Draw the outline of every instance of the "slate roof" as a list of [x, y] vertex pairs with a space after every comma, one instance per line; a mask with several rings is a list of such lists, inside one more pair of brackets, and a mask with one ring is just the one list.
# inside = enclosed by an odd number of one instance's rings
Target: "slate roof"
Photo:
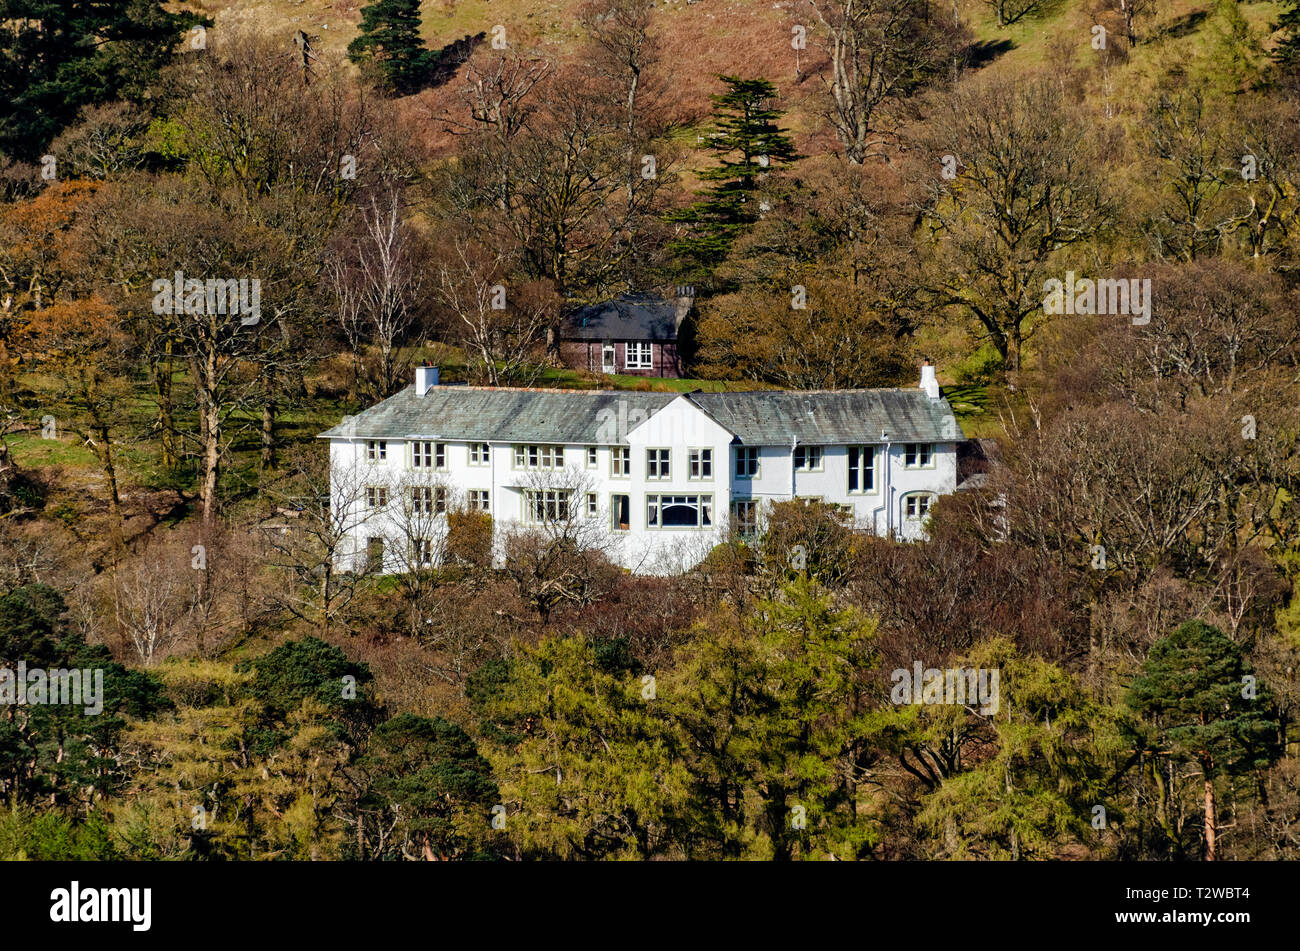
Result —
[[567, 316], [560, 333], [561, 339], [591, 341], [618, 340], [651, 341], [672, 341], [677, 339], [676, 302], [653, 294], [625, 294], [616, 298], [582, 307]]
[[[628, 430], [680, 397], [670, 392], [552, 390], [455, 386], [433, 386], [424, 397], [417, 397], [413, 386], [320, 434], [321, 438], [421, 438], [454, 441], [498, 441], [606, 445], [623, 443]], [[789, 445], [796, 437], [801, 444], [867, 444], [889, 442], [951, 442], [965, 439], [946, 400], [931, 400], [920, 388], [832, 391], [762, 391], [688, 394], [687, 398], [746, 445]]]
[[818, 391], [694, 392], [688, 397], [713, 419], [747, 445], [788, 445], [795, 438], [802, 444], [820, 445], [897, 442], [957, 442], [965, 439], [946, 399], [933, 400], [918, 388]]
[[320, 438], [424, 438], [454, 441], [499, 441], [604, 445], [620, 443], [627, 430], [678, 398], [679, 394], [668, 392], [547, 390], [443, 385], [433, 387], [422, 397], [416, 396], [413, 385], [321, 434]]

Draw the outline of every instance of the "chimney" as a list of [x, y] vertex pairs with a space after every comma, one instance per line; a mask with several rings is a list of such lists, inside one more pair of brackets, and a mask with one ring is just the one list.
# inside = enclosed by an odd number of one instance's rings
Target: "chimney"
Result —
[[674, 319], [676, 329], [680, 329], [681, 325], [693, 306], [695, 291], [694, 286], [678, 286], [676, 294]]
[[429, 389], [439, 384], [439, 368], [435, 366], [416, 367], [415, 387], [417, 396], [423, 397]]
[[921, 369], [921, 378], [919, 386], [930, 398], [936, 400], [940, 398], [940, 390], [936, 375], [935, 368], [927, 358], [924, 362]]

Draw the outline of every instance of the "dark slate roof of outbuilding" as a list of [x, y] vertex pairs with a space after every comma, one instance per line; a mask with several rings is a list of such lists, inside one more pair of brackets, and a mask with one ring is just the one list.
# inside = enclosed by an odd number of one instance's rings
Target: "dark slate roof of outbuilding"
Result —
[[459, 386], [434, 386], [422, 397], [416, 396], [413, 385], [319, 435], [323, 438], [392, 438], [421, 437], [454, 441], [498, 441], [585, 444], [620, 444], [627, 431], [680, 396], [670, 392], [556, 390]]
[[[423, 438], [453, 441], [499, 441], [578, 444], [618, 444], [639, 423], [680, 397], [676, 392], [586, 391], [457, 386], [435, 386], [422, 398], [410, 387], [319, 435], [323, 438]], [[794, 438], [803, 444], [826, 445], [859, 443], [960, 441], [965, 439], [946, 399], [932, 400], [920, 388], [831, 391], [692, 392], [687, 398], [746, 445], [789, 445]]]
[[688, 397], [713, 419], [747, 445], [781, 445], [796, 439], [802, 444], [821, 445], [896, 442], [951, 442], [965, 439], [949, 404], [943, 399], [933, 400], [919, 388], [817, 391], [693, 392]]
[[676, 302], [653, 294], [625, 294], [611, 300], [599, 302], [580, 308], [567, 316], [561, 331], [561, 339], [596, 341], [613, 340], [635, 340], [672, 341], [677, 339]]

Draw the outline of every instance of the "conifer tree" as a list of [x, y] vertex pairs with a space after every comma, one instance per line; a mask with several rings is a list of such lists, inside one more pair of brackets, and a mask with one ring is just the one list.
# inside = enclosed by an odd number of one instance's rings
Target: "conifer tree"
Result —
[[360, 34], [348, 45], [348, 56], [355, 63], [373, 65], [383, 86], [392, 93], [403, 95], [419, 91], [438, 55], [424, 47], [420, 34], [420, 0], [377, 0], [361, 9]]
[[789, 136], [778, 125], [782, 112], [769, 105], [776, 95], [775, 85], [764, 79], [746, 80], [733, 76], [720, 76], [728, 88], [724, 93], [713, 96], [715, 130], [709, 137], [707, 147], [719, 157], [718, 165], [702, 170], [699, 177], [710, 184], [699, 200], [669, 218], [688, 225], [689, 234], [671, 243], [669, 249], [678, 259], [681, 279], [704, 283], [727, 255], [738, 236], [758, 219], [760, 212], [759, 187], [762, 178], [780, 163], [791, 163], [800, 158]]
[[74, 120], [82, 106], [141, 96], [162, 66], [170, 59], [187, 30], [213, 21], [195, 13], [168, 13], [157, 0], [0, 0], [0, 117], [0, 151], [19, 158], [33, 160], [63, 128]]
[[1215, 781], [1221, 775], [1266, 767], [1280, 756], [1277, 718], [1267, 689], [1255, 681], [1253, 668], [1243, 656], [1240, 647], [1219, 630], [1198, 620], [1191, 620], [1155, 644], [1129, 689], [1127, 703], [1152, 729], [1146, 741], [1158, 751], [1197, 765], [1203, 782], [1204, 847], [1206, 860], [1216, 859], [1218, 826]]
[[1270, 56], [1277, 68], [1283, 73], [1294, 74], [1300, 73], [1300, 0], [1290, 0], [1274, 25], [1273, 30], [1282, 32]]

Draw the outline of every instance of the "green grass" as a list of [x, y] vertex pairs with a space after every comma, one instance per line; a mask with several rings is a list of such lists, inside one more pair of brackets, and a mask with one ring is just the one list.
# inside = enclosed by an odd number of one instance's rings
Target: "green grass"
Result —
[[982, 438], [996, 435], [1001, 432], [1001, 422], [997, 415], [989, 411], [989, 396], [987, 387], [982, 385], [944, 385], [941, 393], [949, 402], [965, 436], [969, 438]]
[[98, 465], [96, 456], [90, 448], [67, 436], [49, 439], [43, 438], [38, 434], [22, 433], [8, 436], [6, 440], [15, 464], [21, 467], [50, 467], [54, 466], [85, 467]]
[[689, 378], [666, 378], [616, 374], [594, 376], [571, 369], [547, 368], [539, 380], [540, 386], [568, 389], [607, 389], [678, 392], [683, 393], [699, 390], [710, 392], [764, 389], [773, 387], [750, 381], [709, 380]]
[[[1087, 70], [1096, 66], [1097, 54], [1092, 48], [1092, 26], [1099, 21], [1107, 25], [1116, 44], [1125, 46], [1124, 39], [1112, 32], [1123, 25], [1117, 15], [1096, 15], [1092, 6], [1058, 0], [1047, 0], [1041, 7], [1011, 25], [998, 28], [992, 9], [968, 0], [961, 10], [977, 42], [1011, 45], [982, 68], [997, 74], [1018, 75], [1027, 70], [1071, 66]], [[1211, 23], [1213, 0], [1168, 0], [1157, 7], [1155, 16], [1140, 17], [1136, 24], [1138, 44], [1125, 62], [1111, 62], [1112, 87], [1124, 91], [1119, 98], [1140, 108], [1144, 102], [1151, 64], [1173, 51], [1178, 56], [1203, 56], [1216, 39]], [[1274, 0], [1239, 4], [1240, 12], [1265, 47], [1283, 4]], [[1188, 31], [1173, 35], [1172, 31], [1200, 13], [1207, 18]], [[1059, 41], [1064, 41], [1071, 61], [1061, 62]]]

